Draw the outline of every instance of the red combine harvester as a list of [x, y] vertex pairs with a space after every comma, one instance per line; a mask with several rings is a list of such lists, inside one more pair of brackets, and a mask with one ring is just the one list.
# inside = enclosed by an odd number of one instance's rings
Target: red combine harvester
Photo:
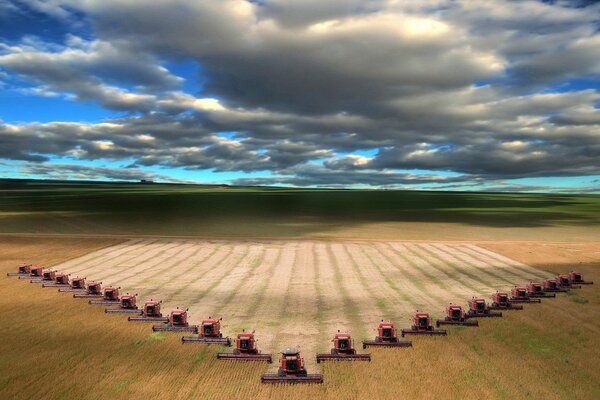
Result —
[[160, 310], [161, 302], [155, 301], [151, 299], [151, 300], [145, 302], [142, 311], [141, 316], [133, 317], [128, 317], [128, 321], [135, 322], [169, 322], [169, 317], [163, 317]]
[[44, 288], [66, 288], [70, 287], [69, 280], [69, 275], [66, 275], [61, 273], [57, 273], [55, 276], [55, 281], [51, 283], [43, 283], [42, 286]]
[[32, 280], [41, 281], [41, 280], [43, 276], [43, 267], [31, 266], [30, 268], [30, 272], [28, 276], [19, 276], [18, 279], [28, 279]]
[[136, 298], [137, 294], [133, 295], [126, 294], [121, 296], [119, 306], [118, 308], [110, 309], [105, 309], [105, 313], [112, 314], [136, 314], [141, 315], [143, 311], [139, 309], [136, 304]]
[[382, 320], [379, 324], [378, 322], [377, 331], [378, 333], [374, 340], [369, 340], [363, 341], [363, 349], [370, 347], [376, 346], [381, 347], [412, 347], [412, 343], [409, 341], [400, 341], [397, 335], [397, 331], [394, 326], [393, 322], [385, 322]]
[[492, 303], [489, 308], [492, 310], [522, 310], [524, 306], [518, 305], [514, 305], [509, 297], [508, 293], [504, 292], [497, 292], [492, 295]]
[[443, 336], [447, 335], [447, 330], [438, 330], [434, 329], [432, 324], [431, 319], [428, 313], [422, 312], [417, 311], [413, 317], [413, 326], [409, 329], [402, 329], [401, 332], [402, 337], [408, 334], [425, 335], [438, 335]]
[[30, 283], [44, 283], [51, 284], [55, 282], [56, 276], [56, 271], [48, 269], [44, 270], [43, 271], [41, 280], [37, 279], [30, 280]]
[[87, 284], [87, 288], [85, 292], [86, 293], [77, 293], [73, 294], [74, 299], [75, 298], [98, 298], [103, 296], [102, 293], [101, 282], [95, 282], [91, 281]]
[[88, 304], [95, 305], [120, 305], [119, 290], [121, 288], [109, 287], [105, 287], [103, 294], [103, 298], [100, 300], [90, 300]]
[[569, 273], [569, 276], [571, 284], [580, 284], [578, 285], [585, 284], [593, 284], [593, 281], [585, 281], [583, 278], [582, 273], [573, 271]]
[[231, 341], [229, 337], [224, 338], [220, 330], [220, 322], [223, 318], [217, 319], [213, 319], [209, 315], [209, 318], [202, 321], [200, 327], [200, 331], [198, 336], [186, 336], [182, 337], [182, 343], [194, 343], [217, 344], [224, 345], [228, 347], [231, 346]]
[[69, 288], [59, 288], [59, 292], [69, 292], [82, 293], [86, 291], [85, 286], [85, 278], [76, 277], [78, 278], [72, 278]]
[[18, 272], [14, 273], [7, 273], [7, 277], [8, 276], [25, 277], [24, 278], [30, 277], [31, 268], [31, 264], [21, 263], [18, 267]]
[[526, 288], [524, 287], [515, 287], [511, 289], [512, 298], [511, 296], [511, 302], [516, 303], [541, 303], [541, 299], [537, 298], [531, 298]]
[[341, 333], [338, 329], [338, 333], [335, 334], [332, 340], [333, 344], [333, 348], [331, 349], [330, 354], [317, 354], [316, 359], [317, 363], [324, 361], [329, 361], [333, 360], [336, 361], [340, 360], [355, 361], [371, 361], [370, 354], [357, 354], [356, 350], [353, 345], [353, 340], [349, 333]]
[[442, 325], [455, 325], [477, 327], [479, 322], [475, 320], [469, 320], [466, 318], [461, 305], [453, 305], [451, 304], [446, 307], [446, 316], [444, 319], [436, 321], [436, 326], [438, 327]]
[[558, 275], [557, 278], [556, 277], [559, 287], [564, 288], [574, 289], [581, 288], [581, 286], [572, 284], [571, 280], [569, 275]]
[[239, 333], [235, 341], [235, 347], [232, 353], [217, 353], [217, 358], [221, 360], [248, 361], [265, 361], [272, 364], [272, 358], [271, 354], [261, 354], [256, 345], [256, 340], [254, 336], [254, 331], [251, 333], [247, 333], [243, 331]]
[[486, 302], [483, 298], [472, 297], [468, 302], [469, 307], [469, 311], [465, 315], [466, 318], [492, 317], [502, 317], [502, 312], [495, 312], [491, 311]]
[[527, 289], [528, 295], [531, 297], [542, 298], [555, 298], [557, 294], [553, 293], [545, 293], [544, 288], [542, 284], [537, 282], [531, 282], [527, 285]]
[[280, 366], [277, 374], [266, 374], [262, 375], [261, 380], [262, 383], [276, 384], [277, 383], [312, 383], [319, 384], [323, 383], [323, 377], [319, 374], [308, 374], [304, 366], [304, 362], [300, 355], [299, 351], [293, 348], [288, 348], [281, 352], [282, 356], [280, 360]]
[[557, 279], [555, 278], [551, 278], [549, 279], [545, 279], [543, 283], [545, 292], [568, 292], [569, 290], [570, 289], [561, 288]]
[[198, 325], [189, 325], [188, 320], [187, 310], [182, 310], [178, 308], [176, 310], [172, 310], [169, 316], [167, 323], [160, 325], [153, 325], [152, 330], [155, 332], [189, 332], [198, 333]]

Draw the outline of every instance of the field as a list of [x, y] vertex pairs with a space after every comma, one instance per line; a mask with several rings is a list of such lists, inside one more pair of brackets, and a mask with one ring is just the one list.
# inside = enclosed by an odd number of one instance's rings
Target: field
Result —
[[[314, 352], [328, 349], [331, 332], [347, 328], [359, 339], [374, 336], [373, 323], [382, 318], [397, 320], [399, 327], [409, 325], [408, 316], [417, 306], [440, 318], [446, 302], [464, 302], [472, 294], [488, 295], [496, 289], [574, 269], [600, 284], [600, 198], [593, 196], [521, 195], [405, 192], [238, 189], [151, 185], [38, 185], [14, 183], [0, 187], [0, 315], [4, 328], [0, 334], [0, 398], [63, 399], [130, 399], [155, 398], [196, 399], [279, 398], [361, 399], [365, 398], [600, 399], [600, 293], [595, 284], [495, 320], [481, 321], [478, 328], [450, 327], [448, 337], [414, 338], [412, 349], [372, 349], [372, 363], [313, 363]], [[260, 384], [259, 376], [273, 366], [217, 362], [214, 354], [223, 349], [202, 345], [181, 345], [179, 335], [151, 333], [148, 325], [127, 323], [124, 317], [104, 315], [103, 307], [94, 307], [65, 294], [4, 276], [24, 260], [119, 285], [142, 298], [162, 298], [166, 307], [189, 307], [194, 322], [208, 315], [223, 316], [225, 333], [231, 335], [241, 328], [255, 328], [262, 350], [275, 352], [287, 344], [300, 346], [310, 370], [324, 373], [324, 385], [270, 387]]]

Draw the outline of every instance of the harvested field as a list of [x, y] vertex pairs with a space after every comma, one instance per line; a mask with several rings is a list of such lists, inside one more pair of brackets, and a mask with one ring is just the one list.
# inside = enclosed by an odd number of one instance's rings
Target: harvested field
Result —
[[305, 354], [308, 366], [314, 367], [313, 353], [329, 350], [331, 334], [339, 329], [348, 330], [359, 339], [373, 336], [375, 323], [381, 319], [392, 319], [400, 327], [408, 325], [411, 313], [416, 309], [428, 311], [439, 318], [448, 302], [466, 305], [466, 300], [475, 294], [489, 297], [492, 292], [535, 280], [540, 280], [552, 275], [473, 244], [296, 240], [284, 241], [244, 241], [153, 239], [136, 239], [90, 253], [55, 266], [58, 270], [100, 281], [107, 285], [121, 286], [124, 291], [138, 294], [141, 301], [150, 298], [162, 300], [165, 311], [177, 307], [190, 308], [190, 320], [195, 323], [208, 316], [223, 317], [223, 332], [233, 337], [240, 329], [256, 329], [262, 350], [275, 353], [289, 345], [299, 346]]

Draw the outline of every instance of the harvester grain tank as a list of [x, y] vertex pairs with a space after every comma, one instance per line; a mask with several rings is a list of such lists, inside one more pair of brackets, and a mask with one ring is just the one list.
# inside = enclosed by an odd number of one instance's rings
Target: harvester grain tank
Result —
[[99, 300], [90, 300], [88, 304], [97, 305], [119, 305], [120, 303], [119, 291], [120, 287], [105, 287], [103, 293], [103, 297]]
[[42, 286], [44, 288], [70, 288], [69, 275], [60, 273], [55, 274], [55, 281], [51, 283], [43, 283]]
[[75, 298], [99, 298], [103, 297], [102, 292], [101, 282], [97, 282], [91, 281], [87, 283], [87, 288], [85, 292], [86, 293], [77, 293], [73, 294], [74, 299]]
[[223, 337], [223, 336], [220, 330], [221, 328], [220, 322], [223, 318], [217, 319], [213, 319], [211, 316], [207, 319], [203, 320], [200, 326], [199, 332], [198, 336], [186, 336], [182, 337], [182, 343], [197, 343], [214, 344], [218, 344], [226, 346], [231, 346], [231, 341], [229, 337]]
[[417, 311], [413, 317], [413, 324], [410, 329], [402, 329], [401, 333], [403, 337], [408, 334], [421, 335], [436, 335], [445, 336], [448, 332], [445, 330], [436, 330], [433, 326], [429, 314], [425, 312], [421, 312]]
[[287, 348], [281, 352], [280, 366], [278, 370], [277, 374], [266, 374], [262, 375], [261, 380], [262, 383], [276, 384], [279, 383], [291, 383], [295, 384], [300, 383], [308, 383], [319, 384], [323, 383], [323, 378], [321, 374], [308, 374], [304, 365], [304, 361], [300, 355], [299, 350], [292, 348]]
[[492, 310], [522, 310], [524, 306], [513, 304], [507, 292], [497, 292], [492, 295], [492, 303], [489, 308]]
[[238, 334], [234, 345], [235, 347], [232, 353], [217, 353], [217, 358], [220, 360], [247, 361], [265, 361], [272, 364], [272, 354], [262, 354], [258, 349], [256, 345], [257, 340], [255, 339], [254, 332], [248, 333], [243, 331]]
[[142, 311], [137, 306], [137, 294], [131, 295], [127, 294], [121, 296], [118, 308], [109, 309], [105, 309], [105, 313], [112, 314], [134, 314], [141, 315]]
[[7, 273], [7, 277], [8, 276], [25, 277], [24, 278], [30, 277], [31, 268], [32, 266], [31, 264], [21, 263], [19, 265], [16, 273]]
[[591, 284], [589, 285], [593, 284], [593, 281], [586, 281], [583, 279], [583, 275], [579, 272], [573, 271], [569, 273], [569, 277], [571, 284], [576, 284], [580, 285], [584, 284], [586, 285]]
[[188, 322], [188, 317], [187, 310], [183, 310], [178, 308], [171, 311], [167, 323], [160, 325], [153, 325], [152, 330], [156, 332], [189, 332], [198, 333], [198, 325], [190, 325]]
[[394, 326], [394, 323], [390, 321], [386, 322], [382, 320], [377, 324], [377, 336], [373, 340], [369, 340], [363, 341], [363, 349], [370, 347], [412, 347], [412, 343], [409, 341], [402, 341], [398, 339], [397, 331]]
[[511, 296], [511, 302], [516, 303], [540, 303], [542, 299], [536, 298], [531, 298], [528, 293], [527, 288], [523, 287], [515, 287], [511, 289], [512, 298]]
[[350, 334], [338, 331], [334, 336], [332, 340], [333, 346], [329, 353], [317, 354], [316, 359], [317, 363], [324, 361], [371, 361], [370, 354], [359, 354], [354, 347], [354, 342]]
[[145, 302], [143, 307], [141, 316], [132, 317], [128, 317], [128, 321], [135, 322], [169, 322], [169, 318], [163, 316], [160, 309], [161, 307], [161, 301], [155, 301], [151, 299], [151, 300]]
[[491, 311], [484, 298], [472, 297], [468, 302], [469, 307], [469, 311], [465, 315], [466, 318], [495, 317], [502, 317], [502, 312], [497, 312]]
[[466, 318], [462, 308], [462, 306], [450, 304], [446, 308], [446, 317], [443, 319], [438, 319], [436, 322], [436, 326], [438, 327], [442, 325], [458, 325], [463, 326], [478, 327], [478, 321], [474, 320], [469, 320]]
[[553, 293], [546, 293], [542, 284], [543, 283], [535, 282], [530, 282], [527, 286], [527, 290], [528, 294], [530, 297], [539, 298], [555, 298], [557, 294]]

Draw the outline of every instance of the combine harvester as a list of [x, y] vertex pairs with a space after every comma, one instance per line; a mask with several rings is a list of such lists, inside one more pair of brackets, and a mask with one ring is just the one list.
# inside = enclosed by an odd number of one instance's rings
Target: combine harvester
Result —
[[239, 333], [235, 341], [235, 347], [232, 353], [217, 353], [217, 359], [222, 360], [245, 361], [265, 361], [272, 364], [272, 354], [262, 354], [256, 347], [256, 340], [254, 336], [254, 331], [251, 333], [247, 333], [243, 331]]
[[231, 341], [229, 337], [224, 338], [220, 330], [220, 321], [223, 319], [221, 318], [217, 320], [209, 316], [209, 318], [202, 321], [200, 327], [200, 331], [198, 336], [186, 336], [182, 337], [182, 343], [194, 343], [217, 344], [223, 345], [229, 347], [231, 346]]
[[502, 317], [502, 312], [495, 312], [491, 311], [486, 302], [483, 298], [472, 297], [468, 302], [469, 307], [469, 311], [465, 314], [465, 318], [495, 317]]
[[363, 349], [370, 347], [412, 347], [412, 343], [409, 341], [403, 341], [399, 340], [397, 335], [397, 331], [394, 326], [393, 322], [385, 322], [382, 320], [377, 326], [377, 331], [378, 333], [374, 340], [369, 340], [363, 341]]
[[302, 359], [298, 350], [293, 348], [288, 348], [281, 352], [282, 356], [280, 360], [280, 365], [277, 374], [263, 374], [261, 377], [261, 382], [270, 384], [287, 383], [298, 384], [296, 383], [307, 384], [323, 384], [323, 378], [321, 374], [308, 374], [304, 366], [304, 360]]
[[504, 292], [497, 292], [492, 295], [492, 304], [489, 306], [490, 310], [522, 310], [524, 306], [518, 305], [514, 305], [510, 299], [508, 293]]
[[577, 289], [581, 288], [581, 286], [572, 284], [570, 277], [570, 275], [558, 275], [557, 278], [556, 277], [559, 287], [563, 288], [572, 289]]
[[189, 325], [188, 320], [187, 310], [182, 310], [178, 308], [176, 310], [172, 310], [166, 323], [162, 325], [153, 325], [151, 329], [155, 332], [189, 332], [198, 333], [198, 325]]
[[109, 309], [105, 309], [105, 313], [110, 314], [138, 314], [138, 315], [142, 314], [142, 310], [139, 309], [136, 304], [136, 298], [137, 294], [135, 295], [131, 295], [127, 294], [121, 296], [118, 308]]
[[18, 276], [18, 279], [28, 279], [36, 281], [41, 281], [41, 280], [43, 276], [43, 267], [31, 266], [29, 275], [22, 276]]
[[341, 333], [338, 329], [338, 333], [335, 334], [332, 340], [333, 344], [333, 348], [331, 349], [330, 354], [317, 354], [316, 359], [317, 363], [324, 361], [371, 361], [370, 354], [357, 354], [356, 350], [353, 345], [353, 340], [349, 333]]
[[87, 290], [83, 293], [77, 293], [73, 294], [74, 299], [75, 298], [98, 298], [103, 296], [102, 294], [102, 290], [101, 283], [103, 282], [96, 282], [90, 281], [87, 285]]
[[417, 311], [413, 317], [413, 326], [409, 329], [402, 329], [401, 332], [402, 338], [406, 335], [436, 335], [443, 336], [447, 335], [447, 330], [435, 330], [431, 322], [431, 319], [428, 313], [422, 312]]
[[43, 270], [41, 279], [39, 278], [35, 278], [29, 281], [31, 283], [45, 284], [44, 283], [50, 284], [55, 282], [56, 275], [56, 271], [48, 269], [44, 269], [46, 270]]
[[106, 287], [104, 290], [102, 300], [90, 300], [88, 304], [95, 305], [119, 305], [120, 303], [119, 291], [120, 287], [114, 288], [116, 287]]
[[570, 289], [561, 288], [557, 279], [555, 278], [551, 278], [549, 279], [545, 279], [543, 283], [545, 292], [568, 292], [569, 290]]
[[42, 288], [69, 288], [70, 286], [69, 279], [69, 275], [64, 274], [60, 273], [57, 273], [54, 282], [50, 283], [44, 283], [42, 284]]
[[169, 317], [163, 317], [160, 310], [160, 306], [161, 302], [155, 301], [151, 299], [151, 300], [145, 302], [142, 311], [141, 316], [133, 317], [128, 317], [128, 321], [135, 322], [160, 322], [169, 323]]
[[528, 293], [527, 288], [523, 287], [515, 287], [511, 289], [512, 298], [511, 296], [511, 302], [516, 303], [541, 303], [541, 299], [537, 298], [531, 298]]
[[7, 276], [11, 277], [15, 276], [16, 277], [23, 277], [25, 278], [30, 277], [31, 269], [32, 265], [31, 264], [21, 263], [18, 267], [18, 272], [14, 273], [7, 273]]
[[463, 326], [478, 327], [478, 321], [474, 320], [468, 320], [463, 311], [462, 306], [450, 304], [446, 308], [446, 316], [444, 319], [436, 321], [436, 326], [438, 327], [442, 325], [458, 325]]
[[78, 293], [82, 293], [86, 291], [85, 286], [85, 278], [76, 277], [71, 280], [70, 287], [66, 288], [59, 288], [58, 292], [67, 292]]
[[537, 282], [530, 282], [527, 286], [527, 290], [528, 294], [530, 297], [541, 298], [555, 298], [557, 294], [553, 293], [545, 293], [544, 288], [542, 284]]
[[583, 278], [582, 274], [579, 272], [572, 271], [569, 275], [570, 280], [571, 284], [585, 285], [589, 285], [593, 284], [593, 281], [585, 281]]

